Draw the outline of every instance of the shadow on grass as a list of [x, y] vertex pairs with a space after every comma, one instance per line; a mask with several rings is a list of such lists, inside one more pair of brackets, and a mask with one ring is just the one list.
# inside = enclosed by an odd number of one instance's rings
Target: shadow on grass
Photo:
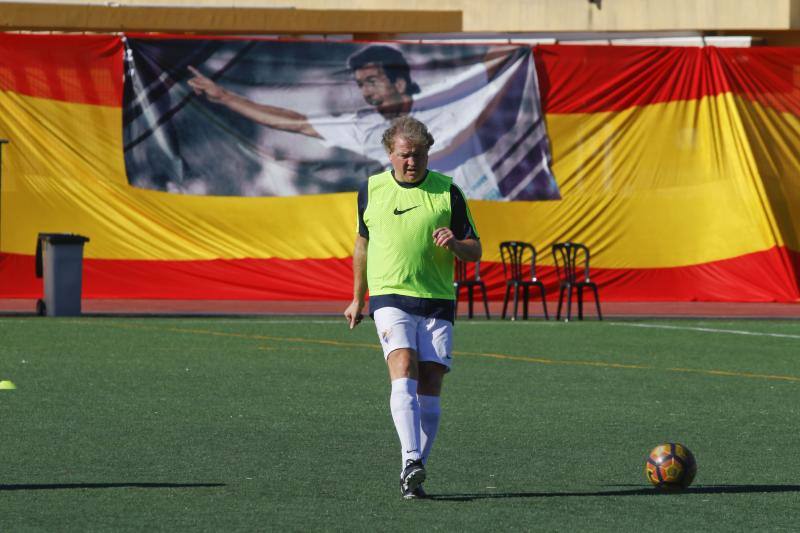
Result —
[[7, 491], [48, 490], [65, 490], [131, 488], [160, 489], [221, 487], [226, 485], [223, 483], [156, 483], [123, 482], [119, 483], [84, 483], [18, 484], [0, 484], [0, 492]]
[[515, 492], [444, 494], [429, 494], [427, 499], [441, 501], [469, 501], [487, 499], [525, 498], [591, 497], [628, 496], [662, 496], [696, 494], [724, 494], [800, 492], [800, 485], [711, 485], [707, 486], [699, 486], [677, 491], [660, 490], [655, 488], [643, 488], [586, 492]]

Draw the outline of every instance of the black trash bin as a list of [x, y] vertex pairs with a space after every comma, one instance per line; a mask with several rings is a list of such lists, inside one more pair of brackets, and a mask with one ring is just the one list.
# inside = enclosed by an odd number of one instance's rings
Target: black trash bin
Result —
[[83, 249], [84, 244], [89, 241], [88, 237], [75, 234], [55, 233], [40, 233], [37, 238], [36, 255], [36, 276], [40, 278], [44, 277], [44, 284], [43, 298], [37, 301], [37, 314], [41, 316], [76, 316], [81, 314], [82, 269]]

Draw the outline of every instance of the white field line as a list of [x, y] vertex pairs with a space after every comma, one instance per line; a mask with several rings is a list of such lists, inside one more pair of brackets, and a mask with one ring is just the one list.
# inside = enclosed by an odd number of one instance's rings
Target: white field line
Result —
[[695, 331], [709, 333], [715, 333], [754, 336], [759, 336], [779, 338], [800, 339], [800, 335], [762, 332], [742, 330], [735, 330], [701, 327], [679, 326], [656, 324], [630, 323], [610, 322], [609, 325], [616, 326], [645, 328], [678, 330]]
[[[795, 339], [800, 339], [800, 335], [762, 332], [755, 331], [722, 329], [716, 328], [637, 323], [619, 322], [604, 322], [609, 325], [615, 326], [694, 331], [709, 333], [733, 334], [740, 335]], [[263, 318], [219, 319], [210, 318], [215, 323], [258, 323], [284, 325], [293, 324], [341, 324], [346, 327], [345, 319], [315, 319], [307, 320], [299, 319], [295, 320]], [[516, 323], [518, 327], [522, 325], [533, 326], [558, 326], [561, 321], [543, 321], [539, 320], [529, 321], [520, 320], [516, 321], [471, 321], [463, 319], [456, 321], [456, 327], [471, 326], [494, 326], [500, 324]], [[178, 319], [182, 322], [207, 322], [209, 317], [195, 319], [187, 318]]]
[[[241, 324], [248, 323], [285, 325], [324, 324], [340, 324], [346, 328], [346, 322], [344, 318], [316, 319], [287, 319], [253, 318], [230, 319], [209, 317], [181, 317], [175, 319], [176, 323], [207, 322], [211, 321], [215, 324]], [[750, 336], [760, 336], [777, 338], [800, 339], [800, 335], [762, 332], [743, 330], [734, 330], [714, 328], [628, 322], [603, 322], [608, 325], [613, 326], [693, 331], [712, 333], [730, 334]], [[523, 325], [532, 326], [558, 326], [561, 321], [543, 321], [539, 320], [529, 321], [520, 320], [516, 321], [471, 321], [464, 319], [456, 321], [456, 326], [491, 326], [508, 323], [516, 323], [518, 328]], [[14, 318], [0, 321], [5, 323], [39, 321], [40, 317], [33, 318]], [[139, 317], [127, 317], [120, 319], [126, 322], [150, 321], [152, 319]], [[106, 317], [113, 320], [121, 317]]]

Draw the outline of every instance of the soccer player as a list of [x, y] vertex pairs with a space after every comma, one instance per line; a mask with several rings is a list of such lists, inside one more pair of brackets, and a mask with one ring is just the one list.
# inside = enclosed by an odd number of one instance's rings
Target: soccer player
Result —
[[354, 298], [344, 313], [351, 329], [360, 323], [368, 288], [370, 309], [379, 336], [391, 381], [390, 410], [400, 440], [402, 457], [400, 487], [404, 500], [426, 497], [421, 485], [426, 477], [425, 467], [438, 429], [440, 417], [440, 397], [444, 376], [450, 369], [452, 362], [452, 334], [454, 318], [454, 256], [469, 262], [480, 260], [482, 248], [464, 196], [450, 177], [428, 169], [428, 152], [435, 141], [423, 123], [409, 115], [394, 120], [383, 134], [382, 143], [388, 154], [392, 169], [370, 177], [358, 192], [358, 233], [353, 254]]

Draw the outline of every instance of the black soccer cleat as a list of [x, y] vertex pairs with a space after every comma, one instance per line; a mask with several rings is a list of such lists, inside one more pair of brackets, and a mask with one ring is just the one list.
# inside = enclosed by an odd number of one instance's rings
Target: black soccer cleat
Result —
[[425, 469], [421, 460], [410, 459], [406, 461], [406, 465], [401, 475], [400, 484], [401, 495], [405, 499], [415, 499], [426, 496], [421, 486], [426, 477]]
[[422, 485], [418, 485], [413, 491], [404, 490], [401, 481], [401, 494], [404, 500], [422, 499], [426, 499], [428, 496], [424, 489]]

